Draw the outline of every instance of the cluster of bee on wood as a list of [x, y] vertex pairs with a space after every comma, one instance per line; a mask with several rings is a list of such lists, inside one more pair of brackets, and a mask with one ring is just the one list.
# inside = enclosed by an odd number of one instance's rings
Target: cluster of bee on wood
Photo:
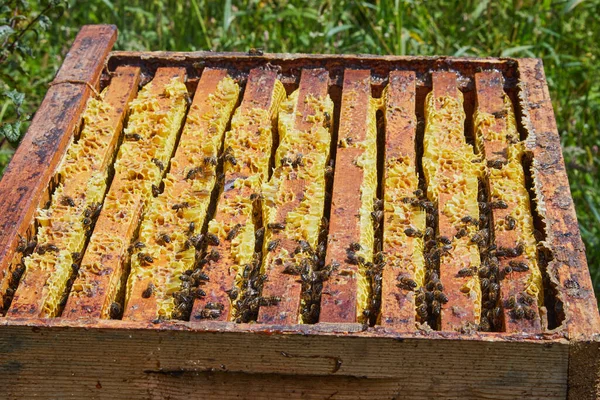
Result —
[[95, 223], [102, 209], [102, 203], [92, 203], [84, 209], [82, 222], [86, 231], [86, 235], [90, 236], [93, 229]]
[[506, 300], [504, 305], [505, 309], [510, 310], [509, 316], [515, 320], [525, 319], [530, 320], [534, 320], [537, 315], [534, 305], [536, 301], [534, 297], [530, 295], [523, 291], [519, 296], [511, 296]]
[[[373, 210], [371, 214], [376, 238], [374, 242], [374, 254], [372, 262], [362, 262], [361, 265], [365, 270], [365, 274], [369, 287], [369, 297], [367, 306], [363, 312], [363, 317], [368, 321], [370, 325], [375, 325], [381, 308], [382, 294], [382, 286], [383, 270], [386, 264], [386, 258], [382, 248], [382, 241], [379, 239], [383, 234], [384, 201], [375, 197], [374, 202]], [[348, 246], [347, 253], [362, 250], [360, 243], [352, 243]]]

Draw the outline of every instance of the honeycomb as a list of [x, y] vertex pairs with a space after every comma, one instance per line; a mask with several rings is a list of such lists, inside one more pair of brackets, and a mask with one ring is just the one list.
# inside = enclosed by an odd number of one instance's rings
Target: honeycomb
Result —
[[[187, 79], [185, 68], [159, 67], [147, 84], [129, 95], [126, 108], [106, 99], [117, 84], [114, 76], [99, 98], [88, 101], [80, 137], [70, 145], [55, 174], [57, 182], [47, 207], [38, 209], [35, 252], [25, 238], [19, 242], [25, 270], [8, 311], [9, 316], [118, 319], [159, 324], [171, 320], [282, 325], [319, 324], [319, 329], [381, 327], [382, 331], [507, 332], [542, 332], [548, 299], [531, 201], [526, 157], [531, 157], [520, 138], [512, 102], [500, 78], [486, 78], [484, 87], [477, 77], [474, 93], [457, 72], [431, 71], [431, 86], [416, 71], [394, 70], [382, 81], [367, 69], [348, 69], [341, 75], [321, 67], [305, 69], [291, 80], [286, 69], [262, 66], [245, 71], [207, 68]], [[193, 103], [189, 104], [188, 88], [195, 88]]]
[[167, 165], [176, 142], [178, 132], [187, 109], [188, 94], [182, 76], [172, 77], [164, 87], [154, 89], [154, 82], [148, 83], [139, 93], [137, 97], [130, 105], [131, 114], [124, 132], [124, 141], [119, 149], [114, 166], [114, 178], [84, 257], [65, 309], [66, 316], [75, 315], [82, 309], [84, 313], [88, 312], [86, 299], [99, 294], [99, 310], [101, 318], [108, 318], [110, 314], [110, 305], [116, 297], [122, 276], [123, 263], [110, 264], [105, 261], [107, 255], [123, 260], [134, 227], [132, 221], [138, 218], [140, 212], [151, 204], [153, 197], [153, 187], [160, 184], [164, 171], [163, 166]]
[[[128, 279], [124, 317], [129, 318], [129, 303], [134, 296], [152, 298], [151, 302], [156, 302], [156, 311], [150, 318], [172, 318], [176, 306], [173, 294], [180, 289], [181, 282], [180, 277], [185, 271], [194, 269], [195, 259], [195, 247], [185, 245], [188, 240], [201, 230], [206, 218], [212, 192], [216, 182], [216, 166], [226, 127], [239, 95], [239, 86], [229, 77], [225, 77], [219, 81], [215, 91], [211, 93], [199, 92], [188, 112], [185, 124], [176, 153], [170, 164], [170, 170], [163, 179], [164, 191], [152, 201], [141, 224], [138, 239], [146, 247], [135, 250], [131, 258], [131, 271]], [[150, 255], [154, 260], [151, 264], [145, 263], [143, 259], [136, 256], [142, 252]], [[206, 100], [208, 106], [203, 108], [201, 102]], [[177, 208], [181, 204], [186, 204], [186, 208]], [[148, 291], [145, 295], [140, 296], [144, 291]]]

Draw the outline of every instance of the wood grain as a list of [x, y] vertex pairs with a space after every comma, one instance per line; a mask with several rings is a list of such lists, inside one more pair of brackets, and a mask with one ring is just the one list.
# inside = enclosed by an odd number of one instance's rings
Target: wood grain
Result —
[[[50, 87], [27, 132], [4, 173], [0, 185], [0, 296], [4, 294], [10, 282], [12, 272], [20, 260], [20, 255], [13, 259], [18, 243], [18, 234], [26, 237], [34, 218], [35, 210], [49, 198], [48, 189], [58, 164], [63, 157], [78, 125], [84, 108], [91, 91], [85, 82], [96, 88], [105, 61], [117, 37], [116, 27], [112, 25], [91, 25], [82, 27], [56, 77], [54, 82], [64, 82]], [[81, 82], [68, 84], [67, 80]], [[3, 309], [8, 305], [2, 303]], [[34, 232], [30, 231], [30, 238]]]
[[[105, 321], [96, 329], [75, 326], [47, 327], [39, 320], [36, 329], [26, 325], [4, 325], [0, 331], [0, 365], [4, 366], [0, 379], [5, 394], [11, 398], [27, 398], [36, 395], [47, 398], [93, 396], [97, 397], [142, 398], [168, 396], [182, 399], [190, 387], [210, 399], [236, 395], [251, 398], [263, 387], [266, 397], [278, 397], [277, 393], [292, 388], [298, 391], [309, 389], [321, 397], [334, 387], [350, 396], [344, 385], [361, 378], [361, 384], [354, 396], [369, 394], [376, 398], [384, 398], [396, 390], [402, 397], [425, 398], [487, 398], [504, 399], [525, 398], [564, 399], [567, 391], [568, 346], [565, 341], [508, 341], [490, 338], [458, 340], [439, 338], [423, 338], [363, 337], [351, 335], [254, 334], [237, 332], [210, 332], [156, 329], [156, 325], [148, 324], [146, 328], [128, 326], [122, 321]], [[215, 383], [205, 378], [218, 371], [225, 372]], [[187, 329], [204, 324], [184, 323], [180, 328]], [[246, 385], [233, 382], [240, 377]]]
[[[361, 188], [364, 178], [363, 169], [356, 164], [356, 159], [364, 153], [364, 148], [349, 145], [348, 147], [338, 146], [336, 156], [326, 260], [326, 266], [336, 261], [340, 266], [323, 285], [319, 322], [357, 322], [357, 313], [358, 301], [357, 296], [359, 267], [354, 263], [349, 262], [346, 253], [351, 243], [360, 243], [360, 228]], [[338, 142], [350, 138], [354, 144], [364, 141], [367, 135], [367, 122], [371, 92], [369, 70], [346, 70], [344, 75], [338, 136]]]

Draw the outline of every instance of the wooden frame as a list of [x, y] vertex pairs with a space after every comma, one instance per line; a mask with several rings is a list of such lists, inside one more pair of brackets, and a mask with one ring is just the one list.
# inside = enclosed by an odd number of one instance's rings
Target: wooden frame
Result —
[[536, 227], [545, 235], [540, 251], [547, 256], [547, 281], [558, 322], [542, 333], [467, 333], [432, 331], [399, 332], [391, 327], [368, 327], [354, 323], [323, 323], [307, 325], [238, 324], [213, 321], [165, 321], [157, 323], [94, 319], [73, 320], [28, 318], [24, 316], [0, 318], [0, 385], [7, 398], [86, 396], [97, 398], [185, 398], [193, 395], [208, 398], [248, 397], [252, 398], [284, 396], [294, 398], [485, 397], [498, 398], [597, 398], [600, 394], [600, 318], [574, 210], [542, 62], [535, 59], [489, 59], [261, 54], [109, 52], [116, 39], [115, 26], [83, 26], [34, 119], [28, 132], [0, 182], [0, 294], [4, 296], [18, 259], [15, 252], [20, 238], [34, 235], [34, 210], [46, 203], [52, 191], [52, 177], [79, 125], [83, 108], [94, 89], [107, 83], [116, 67], [126, 65], [141, 67], [143, 83], [149, 81], [157, 67], [185, 67], [188, 77], [188, 88], [194, 89], [203, 67], [227, 68], [232, 76], [243, 80], [250, 69], [268, 64], [278, 69], [281, 81], [289, 88], [296, 86], [301, 68], [326, 68], [330, 75], [330, 94], [338, 96], [345, 68], [371, 69], [373, 96], [380, 96], [390, 70], [415, 70], [417, 98], [431, 87], [430, 70], [453, 70], [468, 78], [458, 81], [465, 94], [475, 90], [473, 77], [479, 70], [496, 69], [504, 75], [504, 89], [515, 103], [520, 133], [526, 138], [532, 189], [536, 199]]

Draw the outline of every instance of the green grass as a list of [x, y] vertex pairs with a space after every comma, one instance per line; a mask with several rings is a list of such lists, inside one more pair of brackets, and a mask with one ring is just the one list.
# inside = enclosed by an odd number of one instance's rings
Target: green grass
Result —
[[[596, 290], [600, 294], [600, 182], [598, 170], [600, 166], [600, 37], [600, 2], [596, 0], [534, 0], [492, 1], [486, 0], [399, 1], [234, 1], [114, 0], [71, 1], [69, 9], [56, 18], [48, 33], [37, 40], [37, 47], [24, 72], [14, 74], [19, 89], [27, 94], [26, 111], [34, 112], [78, 29], [82, 24], [115, 23], [121, 31], [116, 48], [128, 50], [193, 50], [210, 49], [221, 51], [261, 48], [269, 52], [353, 53], [427, 55], [538, 57], [543, 58], [550, 88], [582, 234], [587, 247], [587, 255]], [[0, 168], [10, 156], [11, 147], [6, 144], [0, 148]], [[10, 120], [11, 108], [0, 104], [3, 119]]]

